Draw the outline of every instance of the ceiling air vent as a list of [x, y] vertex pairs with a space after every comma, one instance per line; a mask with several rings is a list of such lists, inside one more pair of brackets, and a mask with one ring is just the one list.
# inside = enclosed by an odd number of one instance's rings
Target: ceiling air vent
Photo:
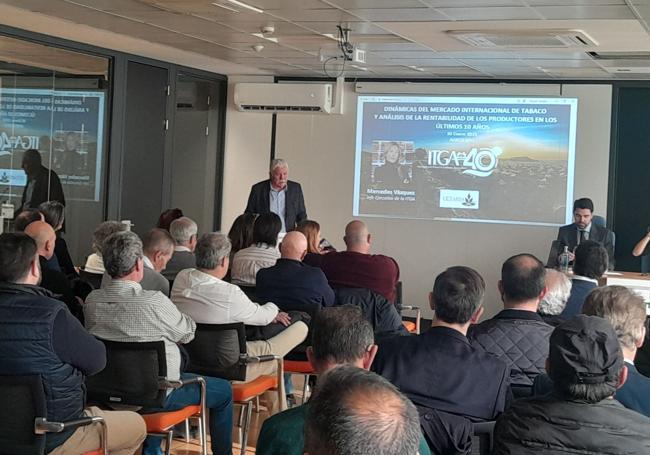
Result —
[[580, 30], [561, 30], [555, 29], [541, 30], [505, 30], [471, 31], [451, 30], [446, 32], [451, 36], [473, 47], [490, 48], [557, 48], [580, 47], [594, 46], [598, 44], [584, 32]]

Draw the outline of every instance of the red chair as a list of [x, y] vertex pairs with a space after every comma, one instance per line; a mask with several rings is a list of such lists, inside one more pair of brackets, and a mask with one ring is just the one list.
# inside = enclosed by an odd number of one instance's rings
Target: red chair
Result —
[[310, 362], [305, 360], [304, 361], [292, 360], [284, 360], [284, 372], [293, 375], [299, 375], [303, 376], [304, 380], [302, 400], [301, 404], [304, 404], [307, 400], [307, 396], [309, 380], [310, 376], [317, 376]]

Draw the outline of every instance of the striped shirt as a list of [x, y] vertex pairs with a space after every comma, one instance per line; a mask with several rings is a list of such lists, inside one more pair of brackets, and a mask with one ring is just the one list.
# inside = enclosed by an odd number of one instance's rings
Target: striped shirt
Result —
[[231, 276], [233, 284], [249, 286], [255, 286], [256, 282], [256, 274], [261, 269], [273, 266], [280, 257], [280, 253], [277, 247], [268, 245], [264, 243], [258, 243], [247, 248], [238, 251], [234, 256], [231, 266]]
[[193, 339], [196, 325], [190, 317], [180, 312], [172, 302], [161, 292], [143, 290], [139, 283], [118, 279], [113, 281], [106, 287], [92, 292], [88, 295], [84, 307], [85, 325], [90, 333], [102, 339], [121, 342], [140, 342], [165, 341], [168, 380], [176, 380], [180, 378], [181, 357], [176, 343], [186, 344]]

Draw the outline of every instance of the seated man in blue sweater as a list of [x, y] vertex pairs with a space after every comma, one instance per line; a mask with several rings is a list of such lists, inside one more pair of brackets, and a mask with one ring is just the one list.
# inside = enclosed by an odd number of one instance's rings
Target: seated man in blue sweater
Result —
[[281, 257], [274, 266], [258, 270], [256, 278], [256, 293], [261, 300], [274, 302], [280, 308], [285, 311], [294, 310], [299, 310], [306, 304], [316, 304], [322, 307], [334, 305], [334, 293], [321, 269], [304, 264], [302, 260], [307, 252], [307, 238], [300, 232], [294, 231], [288, 233], [283, 239], [280, 247]]

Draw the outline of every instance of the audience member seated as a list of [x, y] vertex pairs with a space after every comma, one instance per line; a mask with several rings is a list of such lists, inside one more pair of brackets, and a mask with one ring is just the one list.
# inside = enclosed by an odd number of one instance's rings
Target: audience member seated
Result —
[[185, 269], [194, 268], [196, 263], [194, 252], [196, 246], [198, 229], [197, 225], [194, 221], [187, 217], [181, 217], [171, 222], [169, 231], [176, 244], [173, 254], [162, 273], [165, 278], [171, 282], [173, 282], [179, 272]]
[[65, 206], [57, 201], [48, 201], [39, 205], [38, 209], [43, 216], [45, 221], [53, 228], [56, 233], [56, 244], [53, 258], [55, 258], [61, 271], [63, 272], [71, 279], [77, 278], [78, 275], [68, 249], [67, 243], [61, 235], [65, 220]]
[[[143, 277], [144, 269], [142, 243], [135, 233], [128, 231], [113, 234], [104, 241], [103, 258], [106, 270], [113, 280], [107, 287], [94, 291], [88, 296], [84, 309], [86, 325], [90, 333], [102, 339], [123, 342], [138, 342], [165, 341], [167, 377], [171, 380], [196, 376], [181, 372], [181, 356], [177, 343], [183, 344], [193, 340], [196, 325], [189, 316], [182, 314], [162, 292], [143, 290], [139, 283]], [[212, 454], [232, 454], [232, 422], [233, 414], [231, 385], [223, 379], [206, 377], [206, 405], [209, 410], [209, 422]], [[168, 393], [164, 407], [165, 410], [179, 409], [189, 404], [198, 404], [200, 397], [200, 389], [197, 383]], [[144, 443], [143, 455], [161, 454], [161, 437], [151, 436]]]
[[44, 222], [44, 216], [36, 209], [25, 209], [18, 214], [15, 218], [13, 224], [15, 232], [24, 232], [25, 228], [31, 223], [39, 220]]
[[[644, 342], [646, 330], [645, 326], [646, 312], [644, 300], [625, 287], [619, 286], [606, 286], [592, 291], [588, 296], [583, 307], [583, 314], [600, 317], [610, 322], [616, 332], [628, 373], [627, 380], [616, 392], [615, 398], [628, 408], [650, 417], [650, 379], [638, 372], [634, 364], [634, 360], [637, 350]], [[540, 376], [535, 383], [535, 395], [542, 395], [552, 391], [552, 382], [548, 376]]]
[[228, 237], [232, 245], [231, 256], [230, 258], [232, 262], [234, 254], [243, 249], [247, 248], [253, 244], [253, 228], [257, 215], [252, 213], [245, 213], [238, 216], [233, 223], [228, 233]]
[[598, 281], [607, 269], [608, 258], [606, 249], [600, 244], [594, 241], [587, 240], [581, 243], [576, 249], [573, 270], [571, 293], [564, 310], [560, 315], [567, 320], [573, 316], [581, 313], [583, 303], [587, 295], [598, 286]]
[[[169, 232], [159, 228], [154, 228], [145, 234], [142, 240], [143, 244], [143, 261], [144, 267], [143, 278], [140, 282], [141, 287], [145, 290], [154, 291], [159, 291], [168, 297], [170, 293], [169, 282], [160, 272], [164, 270], [174, 251], [174, 241]], [[101, 286], [103, 288], [109, 285], [112, 280], [106, 272], [103, 276]]]
[[362, 288], [335, 288], [335, 301], [337, 305], [353, 305], [360, 308], [365, 319], [370, 322], [373, 328], [376, 342], [379, 342], [387, 338], [396, 336], [409, 335], [409, 333], [402, 323], [402, 319], [395, 306], [391, 303], [383, 296], [371, 290]]
[[571, 292], [572, 284], [566, 274], [554, 269], [546, 268], [546, 285], [547, 291], [540, 302], [538, 312], [544, 321], [551, 326], [555, 327], [565, 320], [560, 315], [565, 307]]
[[279, 216], [272, 212], [265, 214], [259, 215], [254, 222], [253, 231], [253, 244], [250, 246], [239, 251], [233, 256], [233, 260], [231, 266], [231, 275], [232, 283], [245, 286], [255, 286], [257, 272], [261, 269], [273, 266], [280, 257], [280, 253], [277, 247], [278, 235], [282, 228], [282, 223]]
[[[224, 324], [242, 322], [248, 325], [265, 326], [271, 323], [279, 323], [287, 327], [280, 333], [266, 340], [251, 341], [247, 342], [247, 353], [253, 356], [273, 354], [283, 357], [306, 338], [308, 329], [304, 322], [299, 321], [292, 324], [289, 315], [279, 311], [277, 306], [270, 302], [262, 305], [252, 302], [239, 287], [222, 280], [228, 269], [230, 242], [223, 234], [212, 233], [203, 235], [197, 244], [196, 251], [197, 269], [185, 269], [179, 273], [172, 288], [171, 297], [178, 309], [198, 323], [215, 324]], [[246, 382], [263, 375], [275, 373], [277, 366], [274, 361], [247, 366]], [[285, 407], [284, 403], [277, 403], [277, 394], [273, 392], [266, 395], [270, 409], [274, 413], [279, 406]]]
[[286, 311], [291, 310], [298, 310], [306, 304], [314, 303], [324, 307], [334, 305], [334, 293], [328, 283], [327, 279], [321, 269], [304, 264], [302, 260], [307, 252], [307, 239], [303, 234], [297, 231], [292, 231], [285, 236], [280, 246], [281, 258], [272, 266], [258, 271], [256, 281], [256, 294], [263, 301], [271, 301]]
[[626, 408], [613, 398], [617, 388], [624, 384], [628, 374], [616, 334], [610, 323], [600, 317], [579, 315], [556, 327], [551, 336], [547, 370], [553, 382], [553, 393], [542, 396], [517, 400], [497, 421], [494, 433], [494, 446], [493, 455], [515, 454], [520, 455], [571, 453], [592, 454], [637, 454], [648, 453], [650, 446], [650, 419], [636, 412]]
[[174, 208], [172, 209], [168, 209], [161, 213], [161, 214], [155, 227], [168, 231], [170, 230], [170, 224], [175, 220], [184, 216], [182, 210], [179, 208]]
[[27, 226], [25, 230], [25, 234], [32, 238], [37, 246], [37, 252], [39, 256], [39, 262], [41, 269], [41, 279], [40, 286], [45, 289], [51, 292], [51, 296], [60, 300], [66, 304], [73, 315], [82, 321], [82, 311], [80, 303], [75, 296], [74, 290], [65, 274], [61, 271], [46, 267], [46, 263], [54, 254], [56, 238], [56, 234], [50, 225], [43, 221], [34, 221]]
[[307, 239], [307, 253], [303, 260], [304, 263], [315, 267], [321, 267], [323, 255], [332, 251], [324, 251], [321, 247], [320, 225], [315, 221], [309, 220], [305, 220], [297, 224], [296, 230], [302, 233]]
[[504, 262], [498, 287], [505, 308], [494, 317], [470, 328], [468, 335], [473, 345], [506, 361], [510, 367], [510, 382], [516, 396], [530, 395], [533, 382], [536, 376], [544, 372], [545, 362], [548, 355], [548, 341], [553, 328], [544, 322], [537, 312], [540, 300], [546, 295], [545, 270], [543, 263], [530, 254], [521, 254], [512, 257]]
[[379, 349], [372, 370], [380, 374], [390, 381], [418, 406], [464, 416], [474, 420], [493, 420], [504, 410], [509, 392], [509, 367], [505, 362], [471, 345], [465, 334], [471, 323], [477, 323], [483, 311], [482, 302], [485, 291], [484, 279], [471, 268], [458, 266], [449, 268], [436, 277], [433, 289], [428, 298], [434, 314], [432, 328], [420, 335], [393, 338], [379, 343]]
[[336, 368], [324, 375], [315, 394], [310, 402], [305, 422], [305, 442], [304, 453], [310, 455], [339, 455], [362, 454], [400, 455], [417, 455], [421, 437], [418, 413], [414, 405], [386, 380], [366, 370], [349, 365], [345, 365]]
[[106, 238], [115, 233], [122, 232], [127, 230], [127, 226], [119, 221], [104, 221], [98, 226], [93, 233], [93, 241], [92, 248], [94, 252], [88, 256], [84, 267], [84, 271], [91, 274], [103, 275], [105, 271], [102, 256], [103, 243]]
[[355, 219], [346, 226], [344, 239], [346, 246], [346, 251], [325, 254], [322, 260], [322, 268], [332, 287], [367, 288], [382, 295], [392, 303], [395, 303], [396, 291], [396, 286], [399, 279], [399, 268], [397, 263], [393, 258], [382, 255], [373, 255], [369, 254], [371, 246], [371, 236], [364, 222]]
[[[39, 286], [40, 274], [39, 258], [35, 242], [27, 234], [0, 234], [0, 320], [4, 323], [0, 333], [0, 370], [2, 374], [21, 375], [39, 375], [42, 379], [46, 402], [48, 420], [57, 422], [74, 420], [86, 416], [100, 416], [104, 418], [108, 431], [108, 439], [105, 443], [110, 454], [135, 454], [147, 433], [142, 417], [133, 412], [103, 411], [95, 407], [85, 408], [85, 394], [84, 377], [100, 372], [106, 364], [106, 355], [104, 346], [86, 331], [79, 321], [73, 317], [62, 303], [49, 297], [49, 293]], [[58, 433], [50, 433], [45, 436], [45, 453], [55, 454], [80, 454], [98, 449], [100, 445], [100, 426], [92, 425]], [[9, 453], [12, 449], [3, 447]]]

